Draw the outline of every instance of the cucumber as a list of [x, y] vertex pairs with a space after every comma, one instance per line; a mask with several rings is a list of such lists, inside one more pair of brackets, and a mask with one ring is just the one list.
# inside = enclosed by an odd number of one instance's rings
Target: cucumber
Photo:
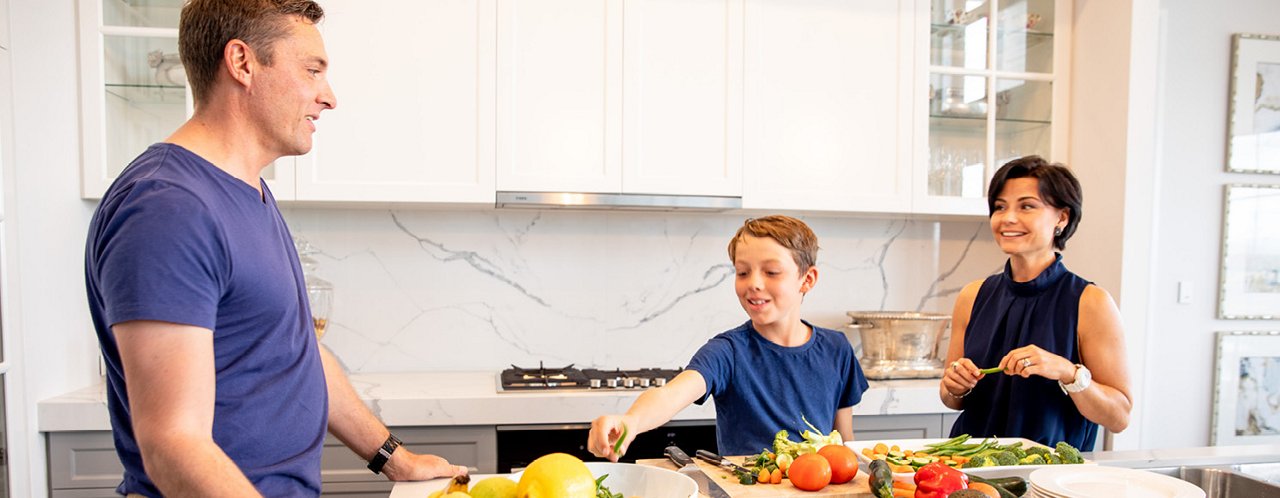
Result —
[[912, 457], [910, 460], [912, 466], [924, 466], [937, 460], [927, 458], [919, 457]]
[[[1021, 497], [1027, 493], [1027, 484], [1026, 480], [1020, 477], [1011, 477], [988, 479], [969, 474], [970, 481], [987, 483], [996, 488], [1003, 498]], [[1009, 495], [1005, 495], [1006, 491]]]

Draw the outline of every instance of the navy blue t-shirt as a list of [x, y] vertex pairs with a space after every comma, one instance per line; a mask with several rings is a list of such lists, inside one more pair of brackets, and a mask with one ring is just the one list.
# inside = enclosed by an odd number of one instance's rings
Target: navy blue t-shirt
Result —
[[180, 146], [162, 143], [151, 146], [127, 167], [104, 195], [90, 225], [86, 250], [86, 280], [90, 311], [106, 365], [107, 395], [116, 449], [126, 472], [117, 492], [161, 495], [145, 472], [133, 431], [123, 367], [111, 326], [127, 321], [150, 320], [198, 326], [212, 330], [216, 373], [216, 391], [212, 438], [265, 496], [319, 495], [320, 489], [320, 453], [327, 426], [327, 391], [300, 265], [285, 223], [265, 183], [262, 193]]
[[708, 392], [695, 402], [702, 405], [710, 395], [714, 397], [717, 417], [717, 440], [720, 455], [749, 455], [771, 447], [777, 431], [787, 429], [793, 441], [800, 439], [799, 433], [806, 428], [802, 416], [826, 435], [833, 430], [836, 410], [857, 404], [869, 386], [847, 337], [839, 332], [809, 325], [813, 332], [806, 344], [786, 348], [763, 338], [748, 321], [742, 325], [714, 337], [697, 351], [687, 367], [700, 373], [706, 382]]

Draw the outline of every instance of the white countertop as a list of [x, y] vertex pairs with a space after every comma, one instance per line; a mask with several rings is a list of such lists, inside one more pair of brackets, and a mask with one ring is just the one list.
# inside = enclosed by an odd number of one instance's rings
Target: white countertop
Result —
[[[599, 415], [624, 412], [639, 394], [641, 390], [605, 390], [506, 392], [497, 392], [497, 373], [492, 371], [466, 372], [423, 372], [356, 374], [349, 377], [357, 393], [388, 426], [432, 426], [588, 423]], [[79, 431], [103, 431], [111, 429], [106, 406], [104, 384], [98, 384], [38, 402], [38, 424], [40, 432]], [[911, 380], [872, 381], [862, 400], [854, 409], [854, 415], [933, 414], [952, 411], [940, 403], [937, 393], [938, 379], [915, 379]], [[702, 405], [691, 405], [677, 414], [673, 420], [710, 420], [715, 418], [713, 402]]]

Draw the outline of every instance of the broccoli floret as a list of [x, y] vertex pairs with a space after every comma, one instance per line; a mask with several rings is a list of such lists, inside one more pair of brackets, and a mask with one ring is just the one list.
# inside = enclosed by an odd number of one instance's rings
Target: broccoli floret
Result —
[[[1018, 463], [1020, 465], [1043, 465], [1047, 462], [1041, 454], [1037, 453], [1033, 453], [1019, 460]], [[1031, 453], [1029, 450], [1028, 453]]]
[[991, 459], [999, 466], [1010, 466], [1018, 464], [1019, 458], [1013, 453], [1009, 451], [998, 451], [991, 455]]
[[963, 468], [967, 468], [988, 467], [997, 465], [995, 461], [988, 455], [979, 455], [972, 458], [961, 467]]
[[1027, 457], [1028, 456], [1035, 454], [1041, 455], [1041, 457], [1047, 460], [1047, 456], [1052, 453], [1049, 448], [1041, 446], [1032, 446], [1026, 450]]
[[1079, 464], [1085, 461], [1078, 450], [1065, 442], [1058, 442], [1055, 449], [1057, 454], [1065, 464]]
[[1055, 465], [1064, 463], [1061, 457], [1056, 454], [1050, 453], [1046, 459], [1048, 464]]

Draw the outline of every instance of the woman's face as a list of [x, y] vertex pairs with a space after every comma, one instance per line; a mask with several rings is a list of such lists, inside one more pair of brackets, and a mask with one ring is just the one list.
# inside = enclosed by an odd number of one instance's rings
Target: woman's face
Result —
[[1055, 228], [1067, 226], [1068, 214], [1066, 210], [1053, 207], [1041, 198], [1039, 190], [1039, 180], [1034, 178], [1017, 178], [1006, 181], [994, 202], [995, 209], [990, 218], [992, 232], [997, 243], [1005, 254], [1032, 256], [1042, 253], [1052, 253]]

